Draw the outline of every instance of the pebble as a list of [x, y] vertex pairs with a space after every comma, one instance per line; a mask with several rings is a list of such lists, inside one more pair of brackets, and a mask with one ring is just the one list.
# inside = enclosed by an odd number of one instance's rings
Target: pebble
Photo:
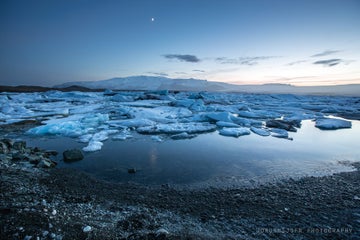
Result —
[[161, 235], [165, 234], [163, 235], [168, 235], [169, 233], [166, 229], [162, 228], [161, 228], [157, 230], [156, 233], [157, 236]]
[[83, 229], [83, 231], [84, 233], [92, 231], [92, 227], [90, 226], [85, 226]]
[[24, 238], [24, 240], [28, 240], [32, 239], [32, 236], [29, 236], [27, 234]]
[[52, 215], [56, 215], [57, 213], [58, 212], [54, 209], [52, 212]]

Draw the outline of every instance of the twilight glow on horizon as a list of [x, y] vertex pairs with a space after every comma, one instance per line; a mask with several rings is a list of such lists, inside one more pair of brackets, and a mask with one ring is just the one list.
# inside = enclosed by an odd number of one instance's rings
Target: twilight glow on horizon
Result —
[[0, 85], [36, 85], [51, 86], [70, 81], [89, 81], [138, 75], [162, 76], [172, 78], [194, 78], [238, 84], [253, 84], [276, 83], [299, 85], [331, 85], [360, 83], [360, 0], [304, 0], [300, 1], [278, 0], [99, 0], [2, 0], [0, 4]]

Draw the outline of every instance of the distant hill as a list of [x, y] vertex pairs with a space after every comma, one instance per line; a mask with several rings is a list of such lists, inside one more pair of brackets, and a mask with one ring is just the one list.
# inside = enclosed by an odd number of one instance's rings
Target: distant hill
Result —
[[44, 92], [53, 90], [57, 90], [65, 92], [76, 91], [86, 92], [95, 91], [102, 91], [105, 89], [92, 89], [81, 86], [72, 85], [67, 87], [62, 88], [58, 88], [54, 87], [53, 88], [37, 86], [30, 86], [23, 85], [19, 86], [0, 86], [0, 92]]
[[57, 88], [62, 88], [76, 85], [92, 89], [132, 90], [165, 90], [188, 91], [209, 91], [232, 92], [261, 93], [299, 94], [322, 95], [335, 95], [360, 96], [360, 84], [328, 86], [306, 86], [302, 87], [285, 84], [244, 85], [239, 85], [195, 79], [172, 79], [164, 77], [142, 76], [131, 76], [133, 77], [118, 78], [114, 78], [106, 80], [96, 81], [70, 82], [55, 86]]
[[55, 86], [55, 87], [60, 88], [67, 87], [73, 85], [81, 86], [94, 89], [101, 89], [124, 90], [166, 90], [189, 91], [228, 91], [238, 85], [233, 85], [225, 83], [219, 82], [213, 82], [205, 80], [191, 79], [172, 79], [163, 77], [143, 76], [131, 76], [133, 77], [117, 78], [113, 78], [108, 80], [75, 82], [70, 82]]

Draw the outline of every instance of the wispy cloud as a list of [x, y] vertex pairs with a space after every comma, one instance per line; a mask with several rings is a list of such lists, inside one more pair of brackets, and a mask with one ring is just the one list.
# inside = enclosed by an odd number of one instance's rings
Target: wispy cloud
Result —
[[329, 67], [332, 67], [344, 62], [342, 59], [329, 59], [325, 60], [321, 60], [314, 62], [313, 63], [313, 64], [317, 64]]
[[196, 72], [205, 73], [207, 71], [195, 69], [191, 71]]
[[298, 61], [291, 62], [285, 65], [290, 66], [291, 66], [303, 63], [308, 62], [307, 60], [300, 60]]
[[189, 62], [194, 63], [202, 61], [198, 58], [198, 57], [194, 55], [190, 55], [186, 54], [185, 55], [181, 54], [166, 54], [162, 56], [168, 59], [174, 59], [185, 62]]
[[323, 51], [323, 52], [312, 55], [311, 57], [321, 57], [331, 55], [342, 51], [339, 50], [327, 50]]
[[157, 76], [161, 76], [165, 77], [169, 76], [169, 74], [161, 72], [147, 72], [147, 74], [149, 74]]
[[219, 57], [215, 59], [215, 61], [221, 64], [229, 64], [244, 65], [251, 66], [256, 65], [261, 61], [267, 60], [275, 58], [278, 58], [278, 56], [257, 56], [253, 57], [243, 57], [235, 58]]

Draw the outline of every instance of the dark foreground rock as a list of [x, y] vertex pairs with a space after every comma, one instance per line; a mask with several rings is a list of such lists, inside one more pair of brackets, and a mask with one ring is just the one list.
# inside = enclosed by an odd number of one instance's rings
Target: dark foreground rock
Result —
[[82, 154], [81, 150], [77, 149], [69, 149], [71, 150], [67, 150], [63, 152], [63, 160], [66, 162], [71, 162], [81, 160], [84, 158], [83, 152]]
[[252, 188], [226, 189], [214, 189], [210, 188], [194, 190], [172, 188], [171, 186], [151, 187], [127, 183], [112, 183], [100, 181], [76, 170], [27, 168], [17, 164], [6, 164], [0, 161], [0, 239], [53, 239], [360, 239], [360, 164], [355, 164], [357, 171], [316, 178], [311, 177]]

